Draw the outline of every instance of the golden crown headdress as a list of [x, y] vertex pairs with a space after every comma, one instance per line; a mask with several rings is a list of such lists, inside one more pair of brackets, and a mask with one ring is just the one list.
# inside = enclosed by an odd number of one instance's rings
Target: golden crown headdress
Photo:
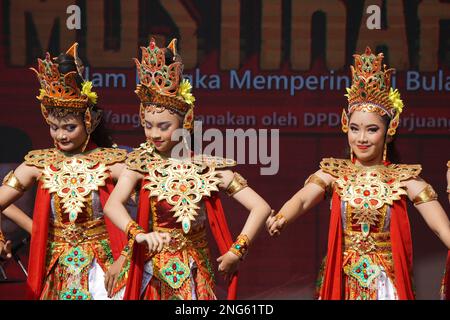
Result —
[[47, 108], [61, 108], [71, 112], [75, 112], [84, 113], [84, 119], [87, 131], [91, 134], [100, 121], [101, 116], [101, 112], [92, 112], [92, 107], [97, 103], [97, 94], [92, 91], [92, 82], [88, 81], [84, 81], [80, 90], [76, 80], [78, 74], [82, 78], [81, 72], [82, 68], [81, 61], [78, 57], [77, 51], [78, 43], [74, 43], [65, 53], [73, 58], [78, 71], [71, 71], [64, 74], [60, 73], [58, 63], [54, 62], [55, 58], [51, 58], [50, 53], [46, 53], [45, 59], [38, 59], [38, 70], [31, 68], [36, 74], [41, 85], [40, 94], [36, 97], [41, 103], [41, 111], [47, 123], [49, 114]]
[[[166, 108], [184, 116], [184, 122], [183, 127], [187, 129], [192, 129], [193, 117], [193, 103], [195, 99], [191, 93], [192, 86], [188, 80], [182, 80], [183, 65], [180, 57], [177, 53], [176, 46], [176, 39], [173, 39], [166, 48], [160, 48], [156, 45], [154, 37], [151, 39], [148, 47], [141, 47], [142, 55], [141, 62], [134, 57], [140, 82], [135, 91], [141, 101], [141, 110], [140, 112], [142, 125], [144, 120], [145, 107], [151, 105]], [[169, 49], [173, 55], [173, 61], [166, 61], [166, 53]]]
[[403, 103], [400, 97], [398, 90], [391, 87], [391, 76], [395, 69], [386, 69], [386, 65], [382, 64], [384, 56], [383, 53], [374, 55], [368, 46], [362, 55], [357, 54], [353, 55], [355, 61], [353, 66], [351, 66], [352, 76], [352, 84], [350, 88], [347, 88], [348, 110], [343, 109], [342, 118], [342, 131], [348, 132], [348, 123], [349, 115], [355, 111], [375, 112], [382, 116], [387, 115], [390, 119], [388, 134], [394, 135], [399, 124], [399, 117], [403, 107]]

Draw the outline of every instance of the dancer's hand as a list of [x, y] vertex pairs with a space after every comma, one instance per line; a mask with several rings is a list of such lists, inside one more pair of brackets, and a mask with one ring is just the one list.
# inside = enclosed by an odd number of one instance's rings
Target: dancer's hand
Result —
[[145, 241], [147, 243], [149, 251], [151, 254], [155, 253], [160, 252], [165, 244], [169, 244], [171, 238], [169, 233], [154, 231], [156, 232], [145, 233], [141, 233], [136, 236], [136, 242], [141, 243]]
[[108, 293], [108, 297], [111, 298], [112, 296], [113, 291], [116, 286], [119, 275], [126, 260], [126, 256], [120, 255], [118, 259], [111, 265], [105, 275], [105, 278], [104, 283]]
[[6, 240], [6, 242], [0, 241], [0, 257], [9, 259], [10, 258], [12, 257], [11, 246], [12, 248], [12, 243], [10, 240]]
[[281, 230], [282, 230], [287, 222], [287, 221], [284, 216], [280, 215], [276, 215], [274, 210], [272, 210], [271, 213], [266, 222], [266, 226], [268, 233], [272, 236], [276, 236], [280, 235]]
[[219, 262], [218, 271], [224, 276], [226, 280], [230, 280], [233, 275], [237, 272], [240, 260], [240, 258], [235, 254], [230, 251], [228, 251], [228, 252], [221, 256], [217, 259], [217, 262]]

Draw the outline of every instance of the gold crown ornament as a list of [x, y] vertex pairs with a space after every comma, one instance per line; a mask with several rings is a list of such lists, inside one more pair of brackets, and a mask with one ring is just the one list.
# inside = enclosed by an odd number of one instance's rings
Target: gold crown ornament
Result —
[[80, 90], [76, 80], [77, 74], [82, 78], [81, 73], [83, 69], [82, 63], [77, 54], [78, 43], [74, 43], [65, 53], [74, 58], [77, 71], [71, 71], [62, 75], [58, 70], [59, 65], [55, 62], [56, 58], [52, 59], [48, 51], [44, 59], [38, 59], [38, 70], [31, 68], [36, 74], [41, 86], [37, 99], [41, 102], [41, 111], [47, 123], [49, 114], [48, 109], [52, 108], [58, 110], [60, 114], [75, 113], [84, 113], [84, 120], [87, 131], [89, 135], [93, 132], [100, 121], [101, 117], [101, 110], [93, 111], [92, 108], [97, 102], [97, 94], [92, 91], [92, 82], [88, 81], [84, 81]]
[[[193, 128], [194, 113], [193, 112], [195, 98], [191, 93], [192, 87], [189, 81], [182, 77], [183, 66], [181, 58], [176, 49], [176, 39], [173, 39], [166, 48], [160, 48], [156, 45], [154, 37], [151, 39], [148, 47], [141, 47], [142, 53], [141, 61], [134, 58], [136, 65], [140, 83], [135, 91], [141, 101], [140, 110], [141, 122], [144, 127], [145, 108], [148, 106], [154, 106], [168, 109], [180, 115], [184, 116], [183, 128], [190, 130]], [[166, 52], [169, 50], [173, 55], [173, 61], [166, 61]]]
[[362, 55], [357, 54], [353, 55], [354, 59], [354, 66], [351, 66], [352, 76], [352, 84], [350, 88], [347, 88], [348, 110], [343, 110], [341, 119], [342, 129], [345, 133], [348, 132], [349, 116], [354, 111], [376, 112], [381, 116], [387, 115], [390, 119], [389, 127], [387, 134], [393, 136], [395, 134], [399, 124], [399, 118], [404, 106], [398, 90], [391, 87], [391, 76], [395, 69], [386, 69], [386, 65], [382, 64], [384, 56], [383, 53], [373, 54], [368, 46]]

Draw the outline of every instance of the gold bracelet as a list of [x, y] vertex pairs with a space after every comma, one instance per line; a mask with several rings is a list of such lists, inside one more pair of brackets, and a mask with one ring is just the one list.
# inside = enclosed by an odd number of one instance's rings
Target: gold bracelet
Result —
[[424, 203], [432, 201], [437, 200], [438, 196], [437, 194], [431, 186], [432, 185], [427, 184], [424, 188], [413, 200], [414, 205], [418, 205]]
[[12, 170], [4, 177], [3, 181], [3, 185], [6, 185], [15, 189], [20, 192], [25, 192], [26, 190], [25, 188], [19, 180], [14, 174], [14, 171]]
[[227, 194], [227, 195], [231, 197], [232, 196], [241, 190], [248, 186], [247, 182], [239, 173], [235, 172], [234, 173], [233, 178], [229, 185], [228, 186], [225, 191]]
[[124, 250], [122, 250], [120, 255], [121, 255], [128, 259], [129, 257], [130, 259], [131, 253], [132, 252], [129, 244], [128, 244], [122, 249]]
[[248, 251], [249, 242], [250, 242], [248, 237], [246, 235], [242, 234], [237, 237], [237, 238], [229, 250], [230, 251], [236, 255], [242, 260], [244, 259]]
[[3, 233], [0, 231], [0, 242], [2, 242], [6, 243], [6, 239]]
[[125, 232], [129, 241], [129, 242], [133, 243], [137, 235], [141, 233], [145, 233], [145, 230], [134, 221], [133, 220], [129, 222], [126, 227]]

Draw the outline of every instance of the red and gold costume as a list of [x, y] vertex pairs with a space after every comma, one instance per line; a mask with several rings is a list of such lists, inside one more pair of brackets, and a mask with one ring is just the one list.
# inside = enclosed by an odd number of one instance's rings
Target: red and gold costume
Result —
[[[224, 215], [221, 203], [217, 194], [220, 181], [218, 169], [235, 165], [234, 160], [203, 156], [193, 156], [183, 159], [163, 158], [148, 141], [129, 154], [126, 161], [128, 169], [139, 172], [144, 175], [140, 192], [137, 222], [146, 232], [157, 231], [170, 233], [171, 239], [170, 244], [164, 246], [161, 252], [150, 255], [144, 245], [135, 245], [130, 270], [125, 299], [215, 299], [213, 267], [210, 260], [209, 247], [206, 237], [207, 219], [221, 254], [227, 253], [233, 243]], [[175, 48], [175, 40], [166, 48], [158, 48], [152, 38], [149, 46], [142, 49], [142, 62], [136, 61], [140, 82], [136, 92], [141, 100], [141, 120], [144, 121], [144, 113], [147, 106], [167, 109], [184, 117], [183, 129], [191, 130], [193, 120], [193, 97], [190, 93], [190, 84], [186, 80], [181, 81], [182, 64]], [[228, 298], [233, 300], [236, 296], [237, 277], [235, 274], [229, 286]], [[173, 54], [173, 62], [165, 63], [167, 49]]]
[[[113, 188], [112, 180], [107, 166], [124, 161], [126, 154], [124, 150], [105, 148], [96, 148], [82, 154], [67, 156], [56, 149], [36, 150], [26, 154], [25, 161], [26, 165], [38, 167], [42, 173], [38, 186], [33, 217], [33, 228], [31, 244], [28, 282], [30, 298], [49, 299], [80, 300], [104, 298], [104, 274], [119, 255], [125, 240], [124, 236], [104, 217], [102, 208]], [[122, 279], [116, 291], [124, 287], [127, 275], [121, 274]]]
[[[441, 291], [441, 299], [444, 300], [450, 300], [450, 251], [449, 251], [447, 256], [446, 267], [444, 275], [442, 282]], [[449, 201], [450, 199], [450, 185], [448, 185], [447, 188], [447, 192], [449, 195]], [[447, 165], [448, 170], [450, 170], [450, 160], [449, 162], [448, 160]]]
[[[98, 148], [88, 138], [100, 121], [101, 112], [92, 110], [97, 97], [91, 90], [92, 83], [84, 82], [80, 90], [76, 81], [77, 74], [81, 76], [80, 72], [74, 71], [63, 74], [59, 72], [58, 66], [47, 52], [45, 60], [39, 59], [38, 70], [32, 69], [37, 74], [41, 87], [39, 98], [41, 102], [41, 111], [47, 121], [50, 110], [63, 116], [69, 113], [77, 113], [83, 115], [88, 137], [83, 146], [84, 152], [72, 155], [63, 153], [56, 148], [30, 151], [25, 157], [25, 165], [38, 168], [40, 172], [34, 210], [28, 274], [28, 297], [32, 299], [52, 299], [73, 300], [106, 299], [106, 290], [104, 284], [104, 274], [118, 256], [126, 242], [125, 236], [103, 215], [103, 207], [113, 187], [112, 180], [108, 166], [125, 161], [127, 151], [111, 148]], [[5, 179], [4, 184], [17, 188], [20, 184], [12, 171]], [[77, 43], [65, 53], [73, 57], [78, 70], [80, 61], [77, 56]], [[123, 288], [126, 282], [125, 268], [115, 292]]]
[[[328, 250], [318, 281], [318, 299], [352, 299], [369, 300], [414, 299], [414, 292], [412, 284], [412, 245], [409, 222], [406, 207], [407, 192], [403, 182], [419, 175], [421, 171], [421, 165], [391, 164], [384, 154], [383, 165], [367, 167], [356, 164], [352, 156], [352, 160], [337, 159], [329, 158], [322, 161], [320, 167], [322, 171], [330, 175], [335, 179], [332, 187], [331, 216], [328, 239]], [[342, 115], [342, 128], [345, 133], [349, 130], [349, 119], [352, 111], [374, 112], [389, 119], [388, 135], [394, 136], [399, 123], [399, 118], [403, 105], [398, 92], [390, 87], [390, 77], [392, 69], [386, 70], [382, 64], [383, 54], [374, 55], [368, 47], [363, 55], [355, 55], [355, 66], [351, 68], [353, 80], [351, 88], [347, 89], [349, 105]], [[433, 200], [437, 196], [429, 185], [414, 200], [415, 204]]]

